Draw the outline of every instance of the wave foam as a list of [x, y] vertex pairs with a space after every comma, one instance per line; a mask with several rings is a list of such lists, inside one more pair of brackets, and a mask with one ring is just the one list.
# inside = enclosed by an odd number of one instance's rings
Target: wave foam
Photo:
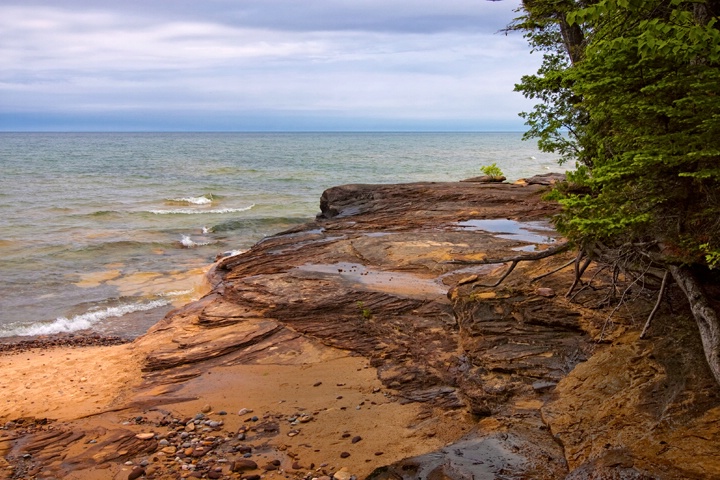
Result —
[[136, 303], [106, 308], [102, 310], [90, 311], [70, 318], [64, 317], [58, 317], [55, 321], [49, 322], [39, 322], [28, 325], [15, 328], [11, 330], [0, 332], [0, 336], [32, 336], [62, 333], [68, 333], [91, 328], [94, 325], [108, 318], [116, 317], [120, 317], [131, 313], [150, 310], [156, 308], [165, 306], [171, 303], [169, 299], [159, 299], [144, 303]]
[[235, 213], [240, 212], [247, 211], [253, 208], [255, 204], [249, 205], [251, 206], [240, 208], [234, 208], [212, 209], [208, 210], [190, 209], [169, 209], [151, 210], [148, 212], [159, 215], [184, 214], [220, 214]]
[[196, 242], [191, 239], [190, 236], [186, 235], [182, 235], [182, 238], [180, 242], [183, 246], [187, 248], [191, 248], [199, 246], [204, 246], [209, 245], [214, 242]]
[[198, 197], [187, 197], [171, 199], [165, 200], [169, 202], [180, 203], [187, 203], [191, 204], [200, 205], [211, 204], [213, 200], [212, 201], [212, 196], [208, 197], [209, 196], [202, 196]]

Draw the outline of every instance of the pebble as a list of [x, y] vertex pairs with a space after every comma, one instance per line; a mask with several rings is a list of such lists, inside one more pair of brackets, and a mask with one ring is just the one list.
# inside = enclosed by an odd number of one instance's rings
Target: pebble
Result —
[[146, 470], [144, 468], [140, 467], [134, 467], [130, 473], [128, 475], [128, 480], [135, 480], [145, 475], [146, 474]]
[[349, 452], [344, 451], [340, 453], [340, 457], [343, 458], [347, 458], [351, 456]]
[[135, 435], [136, 438], [143, 440], [148, 440], [154, 438], [155, 434], [153, 433], [147, 432], [149, 433], [140, 433]]
[[540, 296], [546, 297], [550, 298], [555, 296], [555, 293], [553, 289], [544, 287], [542, 287], [536, 289], [536, 293]]
[[212, 409], [211, 405], [207, 404], [202, 407], [201, 412], [206, 413], [208, 413], [212, 411]]
[[253, 411], [252, 409], [244, 408], [238, 412], [238, 415], [242, 416], [248, 414], [248, 413], [252, 413]]
[[231, 471], [236, 472], [247, 470], [253, 470], [258, 468], [257, 463], [251, 460], [245, 459], [239, 459], [234, 461], [233, 461], [230, 467]]
[[351, 443], [353, 444], [357, 443], [362, 440], [362, 437], [360, 436], [356, 436], [352, 438]]
[[353, 476], [348, 470], [345, 466], [339, 470], [340, 471], [335, 472], [333, 476], [334, 480], [350, 480]]

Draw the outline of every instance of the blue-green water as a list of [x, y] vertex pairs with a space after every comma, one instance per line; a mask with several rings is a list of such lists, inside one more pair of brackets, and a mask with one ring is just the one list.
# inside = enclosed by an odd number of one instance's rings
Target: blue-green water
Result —
[[315, 217], [323, 189], [349, 183], [391, 183], [421, 181], [452, 181], [479, 175], [481, 166], [496, 162], [511, 180], [556, 169], [555, 157], [538, 151], [532, 143], [520, 141], [520, 133], [38, 133], [0, 133], [0, 337], [76, 331], [89, 328], [99, 333], [138, 336], [174, 306], [197, 297], [203, 269], [221, 252], [246, 249], [264, 237]]

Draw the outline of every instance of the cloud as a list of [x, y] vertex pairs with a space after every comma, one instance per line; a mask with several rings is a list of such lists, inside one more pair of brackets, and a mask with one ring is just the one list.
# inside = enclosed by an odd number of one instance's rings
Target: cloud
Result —
[[516, 113], [529, 105], [511, 89], [523, 74], [535, 70], [538, 59], [531, 58], [522, 37], [496, 34], [512, 17], [513, 2], [452, 1], [444, 3], [417, 0], [412, 2], [346, 1], [171, 1], [131, 2], [72, 1], [6, 3], [0, 7], [0, 29], [5, 40], [0, 44], [0, 109], [7, 113], [0, 118], [0, 129], [26, 128], [32, 117], [62, 120], [84, 115], [107, 120], [114, 113], [131, 123], [132, 111], [146, 118], [157, 118], [155, 129], [165, 129], [162, 118], [182, 113], [191, 117], [235, 118], [242, 117], [272, 118], [273, 113], [317, 126], [325, 116], [329, 127], [341, 117], [350, 125], [353, 117], [392, 124], [425, 122], [434, 125], [474, 124], [483, 129], [495, 124], [521, 126]]

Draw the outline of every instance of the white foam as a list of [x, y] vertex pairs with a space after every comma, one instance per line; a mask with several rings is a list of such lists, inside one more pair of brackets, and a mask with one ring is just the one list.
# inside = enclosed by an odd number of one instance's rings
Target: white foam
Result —
[[240, 208], [234, 208], [212, 209], [207, 210], [193, 209], [168, 209], [150, 210], [150, 213], [161, 215], [178, 214], [220, 214], [233, 213], [247, 211], [253, 208], [255, 204], [249, 205], [251, 206]]
[[102, 310], [90, 311], [70, 318], [64, 317], [58, 317], [54, 322], [39, 322], [6, 331], [0, 331], [0, 336], [32, 336], [74, 332], [91, 328], [94, 325], [108, 318], [116, 317], [120, 317], [130, 313], [149, 310], [167, 305], [171, 303], [168, 299], [158, 299], [145, 303], [136, 303], [114, 307], [109, 307]]
[[210, 245], [213, 242], [196, 242], [191, 239], [189, 235], [182, 235], [182, 238], [180, 242], [184, 247], [189, 248], [200, 246]]
[[187, 289], [189, 290], [181, 290], [166, 292], [162, 294], [162, 296], [173, 297], [189, 295], [195, 292], [191, 289]]
[[211, 204], [213, 200], [204, 195], [199, 197], [188, 197], [172, 199], [167, 199], [168, 202], [186, 203], [198, 205]]

